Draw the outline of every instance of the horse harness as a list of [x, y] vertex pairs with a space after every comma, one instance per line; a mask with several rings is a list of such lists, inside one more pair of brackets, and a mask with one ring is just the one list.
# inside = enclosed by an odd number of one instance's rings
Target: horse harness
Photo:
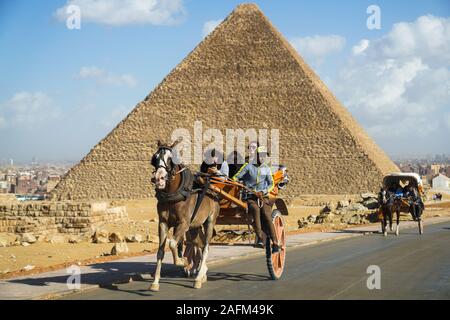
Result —
[[[151, 163], [155, 168], [155, 172], [161, 167], [168, 171], [167, 180], [177, 174], [181, 174], [181, 182], [179, 188], [174, 192], [166, 192], [162, 190], [156, 190], [156, 197], [159, 202], [164, 204], [175, 203], [187, 200], [188, 196], [195, 193], [198, 193], [195, 206], [191, 218], [191, 222], [193, 221], [204, 198], [207, 192], [210, 181], [209, 177], [206, 177], [204, 185], [202, 187], [198, 186], [198, 188], [194, 189], [194, 176], [188, 168], [180, 164], [181, 169], [176, 172], [174, 170], [176, 166], [169, 166], [161, 155], [164, 149], [171, 151], [171, 148], [165, 147], [160, 147], [157, 152], [152, 158]], [[163, 165], [158, 164], [162, 162]], [[160, 162], [156, 161], [160, 159]]]

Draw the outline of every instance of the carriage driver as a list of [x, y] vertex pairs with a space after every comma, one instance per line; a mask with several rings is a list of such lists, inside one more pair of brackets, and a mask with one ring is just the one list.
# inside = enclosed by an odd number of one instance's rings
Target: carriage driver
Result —
[[274, 183], [270, 167], [266, 160], [267, 160], [267, 149], [263, 146], [257, 147], [257, 154], [256, 161], [245, 163], [236, 174], [233, 178], [233, 180], [240, 180], [248, 188], [254, 191], [254, 193], [246, 193], [243, 199], [247, 202], [249, 211], [253, 216], [255, 223], [255, 232], [258, 240], [257, 246], [262, 247], [263, 245], [262, 241], [263, 237], [261, 222], [261, 215], [268, 227], [269, 235], [273, 242], [272, 250], [274, 253], [279, 251], [280, 249], [272, 221], [271, 211], [272, 211], [268, 196], [274, 187]]

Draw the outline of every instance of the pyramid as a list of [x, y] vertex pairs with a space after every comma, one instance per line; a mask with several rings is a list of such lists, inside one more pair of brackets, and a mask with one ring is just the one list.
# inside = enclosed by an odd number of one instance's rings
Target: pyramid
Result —
[[210, 34], [141, 102], [63, 178], [52, 193], [52, 199], [141, 199], [153, 196], [153, 187], [150, 180], [153, 169], [149, 160], [155, 149], [157, 138], [169, 142], [173, 129], [186, 128], [193, 134], [193, 121], [202, 121], [203, 129], [218, 128], [223, 132], [227, 128], [278, 128], [280, 137], [279, 152], [280, 162], [288, 166], [291, 182], [282, 195], [289, 197], [315, 194], [328, 195], [355, 194], [378, 189], [384, 175], [393, 171], [399, 171], [397, 167], [366, 133], [346, 109], [342, 106], [319, 78], [275, 28], [255, 4], [241, 4]]

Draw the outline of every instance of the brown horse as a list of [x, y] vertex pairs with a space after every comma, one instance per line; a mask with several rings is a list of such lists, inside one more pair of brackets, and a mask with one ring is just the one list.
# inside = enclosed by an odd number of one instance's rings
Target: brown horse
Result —
[[174, 228], [173, 238], [168, 240], [169, 247], [172, 253], [175, 264], [181, 266], [186, 265], [176, 250], [178, 246], [182, 241], [187, 231], [189, 236], [202, 237], [197, 241], [202, 243], [201, 254], [201, 260], [197, 276], [195, 279], [194, 288], [200, 288], [207, 279], [207, 267], [206, 263], [208, 255], [209, 245], [220, 208], [218, 201], [207, 193], [200, 194], [192, 192], [193, 176], [187, 167], [177, 163], [173, 148], [180, 142], [179, 140], [169, 146], [158, 141], [158, 149], [152, 158], [152, 164], [155, 168], [153, 181], [156, 187], [157, 209], [159, 220], [159, 249], [157, 255], [157, 263], [155, 275], [150, 290], [158, 292], [162, 261], [164, 257], [164, 251], [169, 229]]

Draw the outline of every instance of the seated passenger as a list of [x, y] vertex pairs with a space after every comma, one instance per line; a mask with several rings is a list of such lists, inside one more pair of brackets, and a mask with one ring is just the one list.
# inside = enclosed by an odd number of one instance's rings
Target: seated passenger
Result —
[[228, 176], [230, 177], [234, 177], [239, 170], [243, 164], [244, 162], [241, 155], [236, 151], [231, 152], [228, 157], [226, 162], [227, 162], [229, 168], [229, 172]]
[[222, 176], [228, 176], [229, 170], [228, 163], [225, 161], [223, 161], [223, 154], [219, 151], [215, 149], [205, 151], [205, 159], [202, 163], [200, 168], [200, 172], [205, 173], [209, 173], [216, 174]]

